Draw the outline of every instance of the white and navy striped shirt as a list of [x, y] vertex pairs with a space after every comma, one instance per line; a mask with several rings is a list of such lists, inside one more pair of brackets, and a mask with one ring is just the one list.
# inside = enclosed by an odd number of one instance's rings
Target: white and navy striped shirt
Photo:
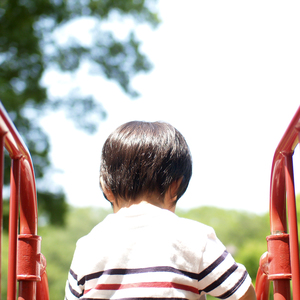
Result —
[[128, 208], [123, 208], [115, 214], [109, 215], [86, 236], [80, 239], [77, 243], [67, 282], [65, 300], [84, 299], [118, 299], [122, 300], [153, 299], [197, 299], [206, 294], [223, 299], [235, 300], [243, 296], [252, 282], [244, 266], [236, 263], [225, 247], [217, 238], [212, 228], [195, 221], [180, 218], [171, 212], [146, 203], [142, 203]]

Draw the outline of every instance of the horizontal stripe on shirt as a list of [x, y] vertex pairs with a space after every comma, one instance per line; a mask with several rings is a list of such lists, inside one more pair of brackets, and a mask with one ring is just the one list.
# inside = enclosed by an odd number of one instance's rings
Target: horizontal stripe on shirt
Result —
[[[126, 297], [128, 298], [114, 298], [114, 300], [159, 300], [188, 300], [187, 298], [171, 297], [158, 297], [160, 298], [154, 297], [145, 297], [139, 298], [141, 297], [134, 297], [130, 298]], [[109, 300], [106, 298], [81, 298], [81, 300]], [[67, 297], [66, 300], [68, 300]]]
[[[87, 281], [99, 278], [103, 275], [126, 275], [162, 272], [173, 273], [187, 277], [194, 280], [201, 281], [223, 262], [229, 253], [225, 250], [215, 261], [199, 273], [195, 273], [181, 270], [168, 266], [162, 266], [141, 268], [127, 269], [124, 268], [110, 269], [89, 274], [77, 281], [78, 275], [71, 270], [70, 273], [79, 286], [84, 286]], [[188, 291], [199, 295], [202, 291], [208, 293], [219, 286], [231, 275], [235, 272], [238, 267], [239, 266], [235, 263], [217, 279], [212, 283], [200, 291], [194, 286], [193, 286], [165, 281], [159, 282], [141, 282], [125, 283], [99, 284], [92, 288], [84, 291], [84, 295], [93, 290], [117, 290], [135, 288], [173, 288]], [[245, 271], [240, 279], [232, 288], [217, 298], [224, 299], [229, 297], [240, 287], [247, 277], [247, 271]], [[83, 292], [81, 295], [74, 290], [70, 284], [69, 288], [72, 294], [78, 298], [83, 296]], [[89, 298], [80, 298], [83, 300]]]
[[[166, 266], [148, 267], [144, 268], [126, 269], [124, 268], [110, 269], [89, 274], [85, 276], [78, 281], [78, 285], [84, 285], [86, 281], [98, 278], [103, 275], [123, 275], [136, 274], [147, 273], [162, 272], [166, 272], [175, 273], [181, 275], [186, 276], [192, 279], [200, 281], [215, 269], [227, 256], [228, 252], [225, 250], [220, 257], [219, 257], [210, 265], [204, 270], [199, 273], [199, 274], [191, 272], [180, 270], [172, 267]], [[75, 280], [77, 281], [78, 276], [71, 269], [70, 273]]]
[[[126, 275], [139, 274], [146, 273], [165, 272], [174, 273], [176, 274], [185, 276], [195, 280], [198, 280], [199, 274], [194, 273], [186, 271], [179, 270], [175, 268], [167, 266], [159, 266], [157, 267], [138, 268], [132, 269], [124, 269], [126, 268], [120, 269], [121, 268], [115, 269], [111, 269], [103, 271], [96, 272], [85, 276], [81, 279], [78, 281], [78, 285], [84, 285], [85, 282], [94, 279], [101, 277], [103, 275]], [[75, 280], [77, 281], [77, 275], [71, 270], [70, 269], [70, 273]]]
[[[91, 290], [95, 289], [96, 290], [117, 290], [135, 288], [172, 288], [189, 291], [197, 294], [200, 292], [194, 287], [186, 285], [170, 282], [136, 282], [138, 283], [122, 284], [99, 284], [97, 285], [92, 289]], [[84, 294], [88, 293], [90, 290], [85, 290]]]

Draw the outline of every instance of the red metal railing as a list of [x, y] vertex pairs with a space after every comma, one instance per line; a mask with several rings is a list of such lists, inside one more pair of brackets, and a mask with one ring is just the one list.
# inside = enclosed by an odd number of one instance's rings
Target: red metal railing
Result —
[[274, 300], [290, 300], [291, 296], [291, 282], [292, 288], [293, 300], [300, 300], [300, 283], [299, 260], [298, 232], [297, 225], [297, 217], [293, 168], [293, 163], [292, 158], [294, 151], [300, 140], [300, 106], [297, 111], [280, 142], [275, 152], [272, 166], [270, 192], [270, 221], [271, 235], [267, 237], [268, 252], [263, 255], [261, 259], [256, 281], [256, 293], [258, 300], [267, 300], [269, 296], [269, 282], [273, 280], [273, 286]]
[[[0, 199], [0, 219], [2, 223], [2, 209], [3, 205], [2, 192], [3, 181], [4, 147], [7, 149], [11, 159], [11, 168], [9, 222], [9, 244], [7, 300], [16, 300], [18, 289], [18, 300], [31, 300], [36, 299], [41, 300], [45, 300], [49, 299], [47, 275], [45, 270], [46, 262], [40, 251], [41, 238], [37, 234], [37, 204], [35, 178], [31, 156], [14, 125], [10, 119], [1, 102], [0, 103], [0, 151], [1, 161], [0, 178], [1, 182]], [[17, 289], [17, 280], [20, 286]]]

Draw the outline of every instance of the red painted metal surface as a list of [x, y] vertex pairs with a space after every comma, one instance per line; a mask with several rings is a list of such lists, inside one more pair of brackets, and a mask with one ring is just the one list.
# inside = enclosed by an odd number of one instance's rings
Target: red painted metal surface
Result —
[[46, 265], [47, 265], [45, 257], [42, 254], [41, 257], [41, 281], [37, 282], [36, 300], [37, 299], [49, 300], [49, 296], [48, 289], [49, 291], [48, 284], [48, 280], [46, 270]]
[[271, 235], [267, 237], [268, 252], [261, 259], [256, 281], [256, 292], [258, 300], [265, 300], [269, 297], [266, 295], [270, 280], [273, 281], [273, 286], [274, 300], [291, 300], [291, 292], [290, 281], [292, 281], [292, 290], [293, 300], [300, 300], [300, 282], [299, 259], [298, 233], [297, 226], [297, 214], [295, 196], [295, 192], [293, 168], [293, 156], [295, 148], [299, 143], [300, 121], [300, 107], [299, 107], [276, 149], [273, 160], [271, 173], [270, 196], [270, 227]]
[[263, 254], [260, 260], [260, 267], [257, 274], [256, 281], [255, 290], [257, 296], [258, 294], [260, 298], [258, 299], [263, 300], [268, 300], [269, 298], [269, 285], [270, 287], [268, 276], [268, 254], [267, 252]]
[[[0, 167], [0, 241], [3, 241], [2, 240], [2, 230], [3, 226], [2, 222], [3, 214], [3, 191], [4, 175], [4, 171], [2, 167]], [[6, 133], [1, 132], [1, 126], [0, 128], [0, 166], [3, 166], [4, 164], [4, 134]], [[0, 253], [2, 253], [2, 243], [0, 242]], [[2, 270], [2, 266], [1, 259], [0, 260], [0, 270]], [[0, 283], [2, 282], [2, 278], [1, 273], [0, 271]], [[1, 283], [0, 285], [0, 296], [1, 294]]]
[[8, 263], [9, 267], [8, 272], [8, 281], [7, 298], [8, 300], [12, 299], [16, 299], [17, 285], [16, 281], [17, 271], [17, 247], [18, 225], [18, 221], [19, 215], [18, 211], [20, 195], [20, 161], [15, 159], [12, 160], [11, 175], [11, 192], [10, 199], [9, 222], [9, 246]]
[[[0, 172], [1, 188], [1, 221], [2, 219], [2, 196], [3, 174], [3, 145], [7, 150], [12, 160], [11, 169], [9, 228], [9, 252], [8, 263], [9, 261], [8, 275], [7, 299], [12, 300], [16, 300], [18, 290], [18, 299], [35, 300], [45, 300], [49, 299], [47, 277], [45, 268], [46, 264], [45, 259], [40, 252], [41, 244], [41, 239], [37, 234], [37, 203], [34, 170], [30, 154], [20, 136], [0, 101], [0, 142], [1, 168]], [[17, 281], [20, 283], [17, 288]]]
[[289, 154], [285, 156], [285, 173], [286, 185], [287, 197], [288, 217], [289, 223], [290, 245], [290, 255], [292, 275], [293, 281], [292, 280], [293, 294], [293, 299], [298, 300], [300, 299], [300, 282], [299, 259], [299, 251], [298, 238], [297, 217], [296, 202], [295, 195], [294, 178], [293, 169], [292, 156], [293, 155]]

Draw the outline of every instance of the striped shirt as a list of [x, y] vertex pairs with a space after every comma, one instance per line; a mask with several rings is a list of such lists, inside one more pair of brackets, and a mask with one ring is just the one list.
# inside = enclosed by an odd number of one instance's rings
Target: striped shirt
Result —
[[143, 203], [124, 208], [115, 214], [109, 215], [86, 236], [80, 239], [77, 243], [66, 286], [65, 300], [86, 299], [120, 299], [124, 300], [149, 299], [198, 299], [206, 294], [223, 299], [235, 300], [243, 296], [249, 287], [251, 282], [250, 278], [243, 265], [237, 264], [221, 242], [217, 238], [212, 228], [198, 222], [178, 217], [174, 213], [149, 204]]

